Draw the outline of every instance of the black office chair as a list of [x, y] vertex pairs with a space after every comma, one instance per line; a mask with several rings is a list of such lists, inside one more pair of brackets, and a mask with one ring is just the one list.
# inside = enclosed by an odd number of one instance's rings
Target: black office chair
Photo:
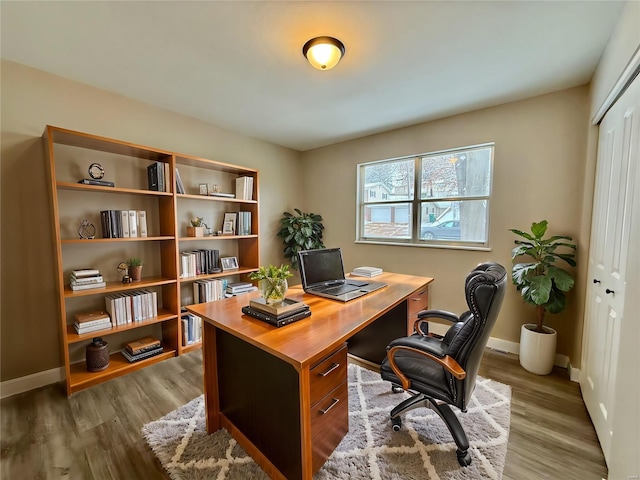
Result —
[[[395, 407], [390, 415], [394, 431], [401, 429], [401, 414], [416, 408], [425, 407], [433, 409], [446, 424], [457, 446], [457, 458], [460, 466], [468, 466], [471, 462], [468, 438], [458, 419], [449, 406], [454, 406], [465, 412], [474, 389], [478, 370], [485, 346], [498, 315], [505, 292], [507, 277], [504, 267], [496, 263], [484, 263], [477, 266], [466, 278], [465, 293], [469, 310], [458, 317], [454, 313], [438, 310], [425, 310], [418, 313], [418, 319], [414, 325], [415, 334], [394, 340], [387, 346], [387, 355], [381, 366], [382, 379], [392, 382], [394, 392], [406, 390], [413, 395]], [[443, 337], [428, 334], [428, 318], [437, 318], [447, 320], [453, 324]]]

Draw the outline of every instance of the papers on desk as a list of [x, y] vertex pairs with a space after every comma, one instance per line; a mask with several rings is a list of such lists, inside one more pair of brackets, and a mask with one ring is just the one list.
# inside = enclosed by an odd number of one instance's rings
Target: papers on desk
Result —
[[354, 269], [351, 273], [352, 276], [369, 277], [373, 277], [381, 274], [383, 271], [381, 268], [377, 267], [362, 266]]

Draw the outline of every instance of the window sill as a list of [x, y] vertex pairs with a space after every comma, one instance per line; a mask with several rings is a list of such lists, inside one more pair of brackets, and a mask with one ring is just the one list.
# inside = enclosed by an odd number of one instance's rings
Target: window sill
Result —
[[476, 251], [486, 251], [484, 252], [492, 251], [492, 247], [480, 246], [450, 245], [448, 244], [423, 244], [396, 242], [366, 240], [357, 240], [353, 243], [360, 244], [367, 244], [391, 246], [411, 247], [444, 249]]

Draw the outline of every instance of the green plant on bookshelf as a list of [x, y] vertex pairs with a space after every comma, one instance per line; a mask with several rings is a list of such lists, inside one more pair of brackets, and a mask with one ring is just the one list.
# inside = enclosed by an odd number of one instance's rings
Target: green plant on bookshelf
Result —
[[281, 227], [277, 235], [283, 239], [285, 257], [290, 260], [293, 268], [298, 270], [298, 252], [304, 250], [325, 248], [322, 238], [324, 227], [321, 215], [313, 213], [304, 213], [298, 209], [294, 209], [297, 215], [285, 211], [280, 221]]
[[132, 281], [140, 281], [142, 277], [142, 270], [143, 260], [138, 257], [132, 257], [127, 260], [128, 273]]
[[281, 302], [285, 298], [288, 287], [287, 278], [294, 276], [289, 270], [289, 265], [282, 265], [279, 267], [270, 264], [268, 267], [260, 266], [258, 271], [252, 272], [249, 276], [251, 280], [258, 280], [261, 293], [267, 303], [272, 304]]

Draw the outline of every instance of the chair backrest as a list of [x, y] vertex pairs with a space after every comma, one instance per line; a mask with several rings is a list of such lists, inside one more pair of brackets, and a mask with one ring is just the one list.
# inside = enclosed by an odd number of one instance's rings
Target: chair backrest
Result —
[[465, 289], [467, 303], [469, 307], [469, 311], [459, 317], [462, 321], [452, 327], [443, 340], [448, 345], [447, 354], [455, 359], [466, 372], [466, 377], [462, 380], [456, 380], [452, 375], [449, 383], [455, 386], [457, 406], [464, 410], [474, 390], [477, 374], [482, 356], [491, 332], [496, 321], [504, 298], [507, 282], [507, 273], [504, 267], [496, 263], [484, 263], [477, 266], [466, 278]]

